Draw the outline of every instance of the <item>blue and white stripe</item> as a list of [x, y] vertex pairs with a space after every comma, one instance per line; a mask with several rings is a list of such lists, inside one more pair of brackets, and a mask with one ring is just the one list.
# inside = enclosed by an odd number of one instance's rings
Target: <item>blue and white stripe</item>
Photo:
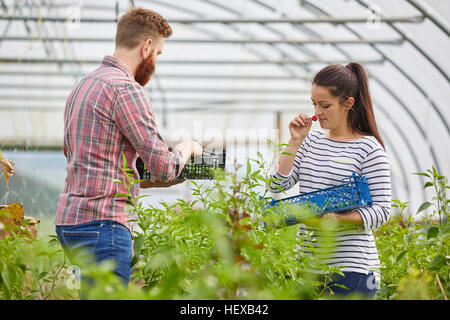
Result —
[[[378, 281], [380, 264], [372, 230], [381, 226], [389, 218], [391, 206], [391, 179], [389, 162], [386, 152], [374, 136], [365, 136], [354, 141], [346, 142], [335, 141], [327, 138], [323, 129], [311, 130], [297, 152], [291, 172], [287, 175], [280, 174], [272, 167], [270, 177], [279, 179], [271, 183], [270, 191], [274, 193], [280, 192], [275, 185], [287, 191], [299, 182], [299, 194], [311, 192], [341, 184], [342, 179], [349, 176], [354, 172], [366, 177], [373, 202], [373, 206], [357, 209], [364, 223], [361, 227], [341, 227], [333, 232], [335, 244], [332, 255], [317, 243], [318, 234], [314, 234], [314, 238], [310, 240], [305, 236], [309, 231], [318, 232], [314, 228], [303, 224], [299, 224], [297, 235], [297, 249], [307, 255], [312, 254], [308, 247], [314, 246], [316, 257], [319, 257], [321, 262], [335, 266], [340, 266], [342, 271], [355, 272], [366, 274], [370, 271], [374, 271]], [[298, 242], [300, 238], [304, 239], [302, 243]], [[320, 270], [311, 269], [312, 273]]]

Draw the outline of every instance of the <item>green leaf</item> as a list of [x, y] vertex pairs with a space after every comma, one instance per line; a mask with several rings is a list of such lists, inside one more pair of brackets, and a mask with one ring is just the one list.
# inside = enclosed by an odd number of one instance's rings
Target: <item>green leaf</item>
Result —
[[135, 256], [139, 257], [141, 253], [142, 245], [143, 247], [144, 239], [145, 239], [143, 235], [139, 235], [134, 241], [134, 252]]
[[410, 234], [405, 234], [403, 238], [404, 238], [404, 242], [409, 246], [410, 243], [412, 239], [412, 235]]
[[412, 173], [414, 174], [423, 176], [430, 177], [427, 173], [418, 172], [416, 173]]
[[283, 193], [286, 194], [286, 191], [279, 186], [275, 185], [274, 186], [274, 187]]
[[425, 210], [432, 205], [430, 202], [426, 202], [422, 203], [417, 212], [418, 213], [424, 210]]
[[405, 249], [404, 251], [400, 252], [397, 256], [395, 262], [396, 260], [396, 264], [397, 263], [404, 257], [407, 252]]
[[423, 189], [427, 188], [428, 187], [433, 186], [433, 183], [431, 182], [426, 182], [424, 185]]
[[450, 233], [450, 224], [447, 223], [442, 225], [442, 229], [441, 230], [442, 234], [445, 234]]
[[438, 172], [436, 170], [434, 166], [432, 166], [433, 174], [435, 177], [438, 176]]
[[288, 155], [294, 157], [295, 157], [295, 155], [291, 153], [284, 151], [280, 154], [284, 155]]
[[431, 262], [428, 267], [428, 270], [436, 271], [438, 270], [445, 265], [447, 261], [446, 257], [441, 254], [438, 254], [440, 255], [435, 256], [433, 260]]
[[122, 193], [117, 193], [117, 195], [116, 193], [114, 197], [127, 197], [128, 199], [128, 194]]
[[139, 260], [139, 258], [137, 256], [133, 256], [131, 263], [131, 267], [133, 267]]
[[427, 239], [429, 239], [435, 237], [439, 234], [439, 227], [435, 226], [431, 227], [430, 227], [427, 232]]

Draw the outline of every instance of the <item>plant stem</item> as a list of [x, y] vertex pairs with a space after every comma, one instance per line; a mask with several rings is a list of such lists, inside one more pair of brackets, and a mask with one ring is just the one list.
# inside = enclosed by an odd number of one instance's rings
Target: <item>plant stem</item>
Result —
[[[52, 280], [51, 287], [48, 293], [43, 299], [44, 300], [46, 300], [52, 293], [54, 288], [55, 282], [59, 276], [59, 275], [62, 270], [64, 266], [65, 268], [66, 261], [65, 256], [63, 262], [54, 276], [54, 278]], [[53, 272], [53, 267], [51, 262], [51, 267]]]
[[438, 275], [436, 273], [435, 276], [437, 280], [438, 284], [442, 294], [443, 294], [445, 300], [449, 300], [448, 299], [443, 288], [440, 280]]

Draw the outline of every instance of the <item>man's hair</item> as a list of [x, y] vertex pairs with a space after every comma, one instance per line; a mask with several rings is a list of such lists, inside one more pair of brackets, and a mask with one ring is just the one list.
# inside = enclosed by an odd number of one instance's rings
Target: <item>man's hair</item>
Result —
[[146, 39], [154, 39], [160, 37], [169, 38], [172, 33], [172, 29], [166, 20], [158, 13], [149, 9], [137, 8], [131, 8], [128, 12], [121, 17], [118, 23], [116, 35], [115, 39], [116, 47], [124, 47], [129, 49], [133, 49]]

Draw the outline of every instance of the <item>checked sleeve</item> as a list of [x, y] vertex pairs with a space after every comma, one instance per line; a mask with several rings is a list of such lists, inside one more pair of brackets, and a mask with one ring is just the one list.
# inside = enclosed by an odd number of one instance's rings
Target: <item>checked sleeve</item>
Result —
[[121, 133], [125, 136], [135, 149], [140, 156], [154, 181], [167, 181], [174, 180], [181, 172], [182, 167], [181, 162], [181, 153], [175, 148], [169, 148], [159, 133], [154, 113], [151, 104], [142, 87], [135, 84], [130, 84], [126, 88], [122, 88], [118, 94], [114, 108], [114, 119]]

